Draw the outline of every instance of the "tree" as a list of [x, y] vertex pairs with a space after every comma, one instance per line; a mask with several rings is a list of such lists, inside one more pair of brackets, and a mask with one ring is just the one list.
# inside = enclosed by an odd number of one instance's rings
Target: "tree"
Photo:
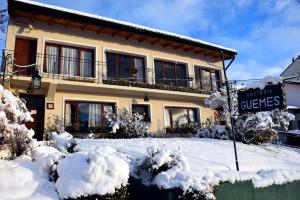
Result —
[[[232, 87], [230, 91], [230, 95], [232, 106], [232, 113], [229, 113], [228, 108], [227, 96], [225, 90], [223, 87], [220, 91], [212, 92], [210, 97], [205, 99], [205, 104], [212, 109], [217, 109], [221, 110], [221, 118], [225, 121], [227, 126], [230, 126], [230, 116], [232, 116], [234, 120], [235, 124], [234, 130], [236, 134], [242, 142], [247, 143], [260, 143], [269, 141], [278, 137], [278, 130], [287, 130], [290, 121], [294, 119], [293, 115], [283, 110], [275, 110], [262, 112], [241, 114], [238, 113], [238, 109], [237, 90], [233, 90]], [[264, 88], [265, 85], [271, 83], [275, 84], [279, 81], [271, 77], [267, 77], [258, 82], [247, 87], [257, 88], [256, 87]]]
[[5, 23], [8, 21], [7, 10], [5, 9], [1, 10], [0, 11], [0, 28], [1, 32], [5, 33], [3, 32], [5, 32], [5, 27], [6, 29]]

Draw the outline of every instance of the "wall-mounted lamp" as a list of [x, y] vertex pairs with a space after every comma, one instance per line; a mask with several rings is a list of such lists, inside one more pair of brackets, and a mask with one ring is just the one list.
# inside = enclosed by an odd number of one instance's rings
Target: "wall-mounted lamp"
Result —
[[146, 92], [145, 94], [144, 101], [148, 102], [149, 100], [148, 94]]
[[32, 77], [32, 81], [31, 85], [33, 89], [40, 89], [41, 87], [41, 76], [40, 76], [38, 71], [36, 68], [35, 71]]

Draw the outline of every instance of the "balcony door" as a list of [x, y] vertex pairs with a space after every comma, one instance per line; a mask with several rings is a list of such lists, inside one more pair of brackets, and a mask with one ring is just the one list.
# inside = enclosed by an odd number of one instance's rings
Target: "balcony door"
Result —
[[[24, 66], [36, 63], [36, 57], [37, 45], [37, 41], [35, 40], [26, 39], [22, 38], [16, 38], [15, 45], [14, 57], [15, 61], [14, 62], [15, 64]], [[33, 69], [35, 68], [24, 68], [16, 66], [14, 66], [13, 69], [14, 72], [17, 72], [18, 75], [32, 75], [33, 73]]]

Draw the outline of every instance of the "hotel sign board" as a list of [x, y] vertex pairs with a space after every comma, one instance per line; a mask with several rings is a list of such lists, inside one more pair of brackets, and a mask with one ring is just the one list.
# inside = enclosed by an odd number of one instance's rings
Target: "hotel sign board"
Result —
[[277, 109], [282, 109], [284, 108], [283, 99], [283, 94], [281, 84], [278, 84], [274, 85], [268, 85], [263, 89], [257, 88], [253, 89], [253, 88], [243, 91], [241, 89], [238, 93], [238, 105], [239, 113], [241, 114], [249, 112], [254, 113], [262, 111], [267, 111]]

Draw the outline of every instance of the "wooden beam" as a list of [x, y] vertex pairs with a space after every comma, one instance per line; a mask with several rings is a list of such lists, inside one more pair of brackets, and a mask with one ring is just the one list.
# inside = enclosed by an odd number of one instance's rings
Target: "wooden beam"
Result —
[[180, 44], [178, 45], [172, 47], [175, 49], [175, 50], [185, 46], [184, 44]]
[[71, 22], [71, 20], [69, 20], [64, 24], [65, 28], [68, 28]]
[[114, 37], [119, 33], [122, 31], [118, 30], [112, 33], [111, 34], [112, 37]]
[[130, 33], [125, 37], [126, 39], [127, 40], [128, 40], [134, 36], [136, 34], [134, 33]]
[[54, 23], [54, 17], [50, 17], [48, 21], [48, 25], [53, 25]]
[[211, 56], [215, 54], [212, 52], [208, 51], [202, 55], [207, 56]]
[[202, 50], [197, 50], [193, 52], [196, 54], [200, 54], [205, 52], [205, 50], [201, 49]]
[[34, 22], [36, 19], [34, 15], [32, 14], [30, 17], [31, 22]]
[[190, 46], [192, 47], [184, 48], [184, 52], [185, 50], [186, 52], [192, 50], [196, 48], [194, 46]]
[[104, 29], [103, 27], [102, 27], [98, 29], [97, 32], [98, 35], [105, 30]]
[[154, 40], [151, 42], [151, 45], [153, 45], [157, 43], [162, 39], [158, 38]]
[[142, 42], [148, 39], [148, 36], [146, 36], [137, 40], [140, 42]]
[[170, 42], [163, 44], [164, 49], [165, 48], [171, 45], [172, 43], [173, 45], [173, 42]]
[[88, 25], [89, 24], [85, 24], [81, 27], [81, 31], [84, 31]]

